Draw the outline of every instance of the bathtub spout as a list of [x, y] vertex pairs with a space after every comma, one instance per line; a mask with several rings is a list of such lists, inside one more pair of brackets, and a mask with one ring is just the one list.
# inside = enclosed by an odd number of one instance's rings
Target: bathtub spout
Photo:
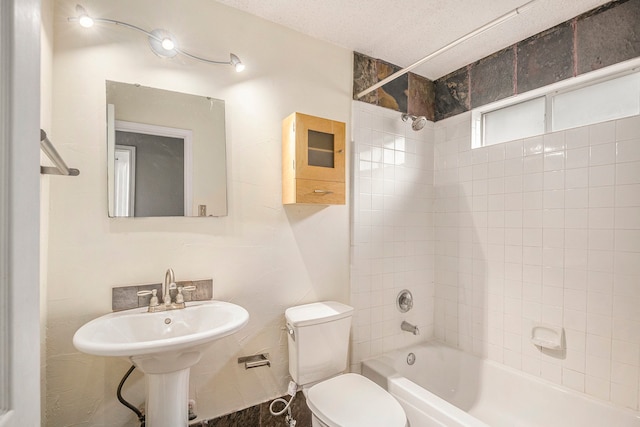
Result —
[[406, 331], [411, 333], [414, 335], [419, 335], [419, 331], [418, 327], [409, 323], [405, 321], [403, 321], [401, 325], [401, 329], [404, 331]]

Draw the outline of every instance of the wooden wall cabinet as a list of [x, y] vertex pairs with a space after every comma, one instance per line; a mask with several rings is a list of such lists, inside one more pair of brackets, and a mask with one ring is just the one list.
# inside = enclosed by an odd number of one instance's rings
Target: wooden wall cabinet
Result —
[[345, 123], [298, 113], [294, 113], [283, 120], [283, 140], [282, 144], [283, 154], [282, 164], [283, 174], [283, 190], [282, 194], [283, 204], [345, 204]]

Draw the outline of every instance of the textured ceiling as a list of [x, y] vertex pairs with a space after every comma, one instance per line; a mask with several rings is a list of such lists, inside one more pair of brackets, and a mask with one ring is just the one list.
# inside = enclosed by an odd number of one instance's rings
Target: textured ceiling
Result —
[[[328, 42], [405, 67], [504, 14], [524, 4], [528, 0], [216, 0], [222, 3]], [[417, 67], [413, 72], [431, 79], [435, 79], [499, 50], [605, 3], [610, 0], [536, 0], [532, 5], [517, 16], [465, 42]]]

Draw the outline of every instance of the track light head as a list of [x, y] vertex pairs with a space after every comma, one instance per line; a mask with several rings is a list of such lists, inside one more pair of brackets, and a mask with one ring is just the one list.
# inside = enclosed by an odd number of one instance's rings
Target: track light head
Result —
[[177, 44], [172, 34], [165, 30], [159, 29], [154, 29], [149, 35], [148, 39], [151, 50], [157, 55], [164, 58], [170, 58], [174, 57], [178, 54], [178, 50], [176, 48]]
[[152, 51], [159, 56], [165, 58], [170, 58], [175, 57], [178, 53], [193, 59], [212, 64], [221, 64], [232, 65], [237, 72], [243, 71], [245, 66], [236, 54], [230, 53], [230, 61], [217, 61], [204, 58], [187, 52], [179, 48], [179, 45], [172, 33], [162, 29], [156, 29], [150, 32], [137, 26], [121, 21], [105, 18], [92, 18], [80, 4], [75, 7], [76, 13], [76, 17], [69, 17], [67, 21], [74, 22], [78, 22], [82, 27], [87, 28], [93, 26], [95, 22], [110, 24], [123, 27], [145, 34], [148, 38], [149, 45]]
[[241, 72], [245, 69], [245, 65], [242, 63], [238, 56], [232, 53], [230, 55], [230, 63], [234, 68], [236, 72]]
[[88, 28], [93, 26], [94, 22], [93, 18], [90, 17], [84, 8], [80, 5], [76, 5], [76, 13], [77, 17], [76, 18], [79, 24], [80, 25], [85, 28]]

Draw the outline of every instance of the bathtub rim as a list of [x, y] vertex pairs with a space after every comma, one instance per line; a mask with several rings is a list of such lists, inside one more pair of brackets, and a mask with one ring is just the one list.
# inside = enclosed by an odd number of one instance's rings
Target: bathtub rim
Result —
[[[421, 386], [410, 379], [397, 372], [393, 366], [397, 360], [404, 360], [407, 354], [418, 347], [442, 347], [459, 353], [464, 357], [470, 357], [479, 359], [482, 363], [486, 363], [498, 369], [504, 370], [511, 374], [521, 376], [536, 383], [552, 388], [561, 393], [570, 395], [578, 398], [587, 400], [589, 403], [621, 412], [640, 421], [640, 412], [620, 405], [610, 401], [604, 400], [570, 388], [565, 386], [487, 358], [481, 357], [452, 346], [438, 340], [430, 339], [388, 352], [380, 356], [363, 360], [361, 369], [364, 375], [365, 366], [368, 366], [381, 376], [388, 379], [393, 378], [405, 378], [417, 387], [421, 388], [456, 409], [471, 417], [475, 420], [477, 419], [451, 403]], [[373, 378], [372, 380], [382, 387], [388, 390], [388, 384], [381, 384]]]

